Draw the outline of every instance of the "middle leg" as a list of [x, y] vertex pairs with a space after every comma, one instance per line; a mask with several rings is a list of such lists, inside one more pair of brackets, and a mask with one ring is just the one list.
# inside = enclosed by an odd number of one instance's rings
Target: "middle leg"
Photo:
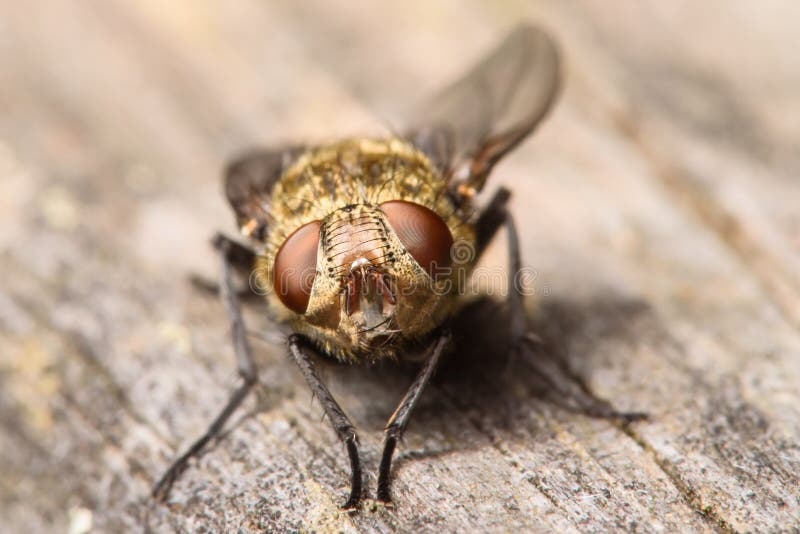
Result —
[[512, 350], [516, 351], [523, 339], [526, 330], [524, 304], [524, 296], [518, 283], [522, 265], [518, 234], [515, 222], [507, 207], [511, 194], [509, 190], [501, 187], [495, 194], [489, 203], [480, 214], [476, 226], [476, 262], [483, 253], [500, 228], [505, 225], [507, 233], [508, 244], [507, 301], [509, 308], [509, 332]]
[[510, 192], [504, 188], [500, 188], [480, 215], [477, 224], [477, 257], [479, 257], [501, 226], [505, 225], [508, 238], [508, 255], [507, 300], [509, 316], [510, 356], [509, 366], [520, 356], [525, 356], [525, 360], [548, 384], [557, 393], [570, 401], [583, 414], [593, 417], [618, 420], [624, 424], [648, 418], [645, 412], [625, 412], [619, 411], [606, 401], [597, 398], [581, 386], [575, 384], [576, 379], [563, 369], [565, 363], [557, 361], [551, 354], [539, 352], [541, 343], [535, 334], [528, 331], [524, 307], [524, 296], [519, 285], [522, 265], [519, 239], [515, 222], [507, 208]]
[[238, 299], [233, 284], [233, 275], [232, 270], [235, 266], [231, 262], [232, 250], [247, 250], [241, 245], [221, 234], [217, 234], [213, 240], [213, 245], [219, 257], [221, 266], [221, 283], [219, 287], [220, 296], [225, 306], [231, 325], [231, 333], [239, 374], [242, 379], [242, 385], [232, 393], [226, 405], [210, 425], [206, 432], [191, 445], [188, 450], [175, 460], [154, 486], [151, 494], [156, 500], [165, 501], [173, 484], [186, 469], [191, 459], [199, 455], [208, 443], [220, 435], [227, 421], [243, 401], [257, 381], [257, 373], [250, 346], [246, 336], [246, 331]]

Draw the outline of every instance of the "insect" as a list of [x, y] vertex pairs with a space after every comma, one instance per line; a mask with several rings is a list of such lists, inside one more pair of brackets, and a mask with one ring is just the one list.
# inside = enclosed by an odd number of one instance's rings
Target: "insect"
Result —
[[[222, 263], [221, 295], [231, 320], [233, 341], [242, 383], [207, 431], [168, 470], [153, 488], [154, 496], [164, 499], [191, 457], [213, 439], [256, 382], [257, 375], [232, 279], [236, 266], [251, 272], [260, 286], [270, 288], [266, 304], [276, 320], [292, 325], [287, 347], [347, 451], [351, 469], [350, 492], [343, 508], [355, 509], [364, 494], [356, 429], [315, 372], [313, 357], [319, 353], [347, 363], [370, 363], [389, 358], [401, 358], [412, 349], [424, 348], [425, 359], [418, 374], [385, 427], [385, 438], [378, 476], [377, 499], [389, 503], [391, 463], [395, 447], [404, 432], [416, 404], [453, 337], [447, 325], [460, 303], [457, 277], [471, 269], [497, 231], [505, 225], [509, 236], [509, 269], [516, 272], [521, 266], [515, 223], [506, 208], [511, 192], [501, 188], [481, 210], [473, 197], [482, 190], [494, 165], [533, 131], [550, 109], [559, 90], [559, 57], [553, 41], [541, 29], [520, 26], [463, 77], [417, 107], [403, 135], [386, 139], [357, 138], [317, 147], [294, 146], [252, 152], [231, 163], [225, 175], [225, 191], [242, 234], [251, 241], [249, 248], [219, 234], [213, 241]], [[510, 287], [509, 300], [512, 316], [509, 334], [514, 341], [524, 336], [522, 294]]]

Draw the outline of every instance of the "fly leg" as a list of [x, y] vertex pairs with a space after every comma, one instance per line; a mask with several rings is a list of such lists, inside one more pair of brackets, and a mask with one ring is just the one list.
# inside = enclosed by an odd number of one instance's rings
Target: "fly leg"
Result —
[[616, 410], [609, 402], [596, 397], [581, 384], [579, 378], [570, 374], [563, 362], [558, 362], [555, 357], [537, 349], [541, 342], [535, 334], [527, 331], [527, 324], [524, 307], [524, 297], [517, 283], [517, 278], [522, 266], [518, 234], [514, 220], [506, 206], [511, 194], [506, 188], [500, 188], [480, 215], [476, 225], [477, 235], [477, 257], [479, 257], [501, 226], [505, 224], [508, 237], [508, 293], [509, 331], [512, 363], [514, 358], [521, 354], [530, 356], [524, 359], [545, 381], [551, 389], [567, 402], [568, 406], [588, 416], [609, 419], [615, 419], [625, 424], [647, 418], [647, 414], [642, 412], [623, 412]]
[[397, 441], [401, 439], [410, 419], [413, 410], [423, 390], [430, 380], [451, 337], [450, 332], [446, 330], [441, 333], [436, 341], [426, 362], [388, 422], [385, 429], [385, 437], [382, 456], [379, 468], [377, 496], [377, 501], [391, 502], [390, 490], [390, 480], [391, 462]]
[[617, 410], [611, 403], [594, 395], [579, 376], [570, 370], [563, 357], [559, 355], [559, 349], [541, 340], [531, 333], [523, 337], [519, 350], [525, 353], [524, 361], [538, 376], [542, 378], [551, 392], [557, 395], [553, 402], [563, 408], [591, 417], [615, 420], [624, 425], [637, 421], [648, 419], [648, 414], [644, 412], [628, 412]]
[[[235, 294], [241, 299], [250, 299], [258, 296], [259, 288], [252, 286], [252, 282], [251, 275], [254, 267], [256, 256], [255, 252], [250, 248], [220, 234], [214, 237], [213, 243], [216, 248], [218, 239], [226, 241], [225, 252], [229, 264], [237, 274], [240, 279], [247, 281], [248, 285], [237, 289]], [[191, 274], [189, 280], [194, 288], [204, 293], [211, 294], [220, 294], [220, 287], [217, 282], [196, 274]]]
[[316, 372], [308, 352], [304, 349], [307, 344], [302, 336], [298, 334], [291, 334], [288, 341], [290, 354], [300, 369], [314, 396], [319, 399], [325, 412], [340, 440], [345, 443], [351, 466], [351, 489], [349, 497], [342, 508], [349, 510], [356, 508], [361, 498], [362, 492], [362, 473], [358, 450], [358, 437], [354, 426], [319, 377]]
[[476, 262], [502, 225], [506, 226], [508, 241], [508, 260], [507, 289], [509, 313], [509, 331], [511, 346], [515, 352], [525, 334], [526, 325], [524, 307], [524, 296], [517, 285], [517, 277], [521, 270], [521, 258], [518, 235], [514, 219], [506, 207], [511, 195], [510, 190], [500, 187], [487, 206], [481, 213], [476, 224]]
[[237, 362], [238, 371], [243, 383], [232, 393], [226, 405], [213, 421], [205, 433], [190, 446], [187, 451], [177, 458], [153, 487], [151, 496], [160, 501], [165, 501], [173, 484], [187, 467], [190, 459], [200, 453], [209, 441], [219, 436], [225, 424], [247, 395], [257, 380], [257, 373], [248, 341], [238, 299], [233, 285], [231, 255], [235, 246], [243, 247], [221, 234], [217, 234], [212, 243], [220, 258], [221, 270], [220, 296], [225, 306], [230, 321], [232, 338]]

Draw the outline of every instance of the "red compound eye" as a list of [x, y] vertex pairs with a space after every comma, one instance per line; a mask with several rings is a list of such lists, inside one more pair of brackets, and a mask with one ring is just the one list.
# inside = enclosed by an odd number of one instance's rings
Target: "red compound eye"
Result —
[[292, 233], [281, 246], [275, 257], [273, 273], [273, 286], [279, 298], [289, 309], [301, 314], [305, 312], [308, 304], [316, 270], [317, 254], [321, 222], [316, 220], [302, 226]]
[[441, 217], [427, 207], [409, 201], [390, 201], [379, 205], [399, 240], [420, 266], [433, 276], [437, 270], [450, 265], [451, 259], [450, 253], [453, 242], [453, 237], [447, 225]]

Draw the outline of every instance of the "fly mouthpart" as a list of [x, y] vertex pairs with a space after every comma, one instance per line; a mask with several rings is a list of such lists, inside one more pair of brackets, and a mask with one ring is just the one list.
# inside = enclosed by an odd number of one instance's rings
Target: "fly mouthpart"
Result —
[[396, 300], [391, 277], [381, 269], [375, 266], [365, 258], [359, 258], [351, 263], [349, 275], [343, 280], [342, 297], [345, 315], [349, 317], [357, 314], [356, 320], [364, 330], [369, 331], [377, 329], [389, 323], [394, 311]]
[[351, 263], [350, 268], [350, 274], [358, 270], [365, 270], [366, 266], [370, 265], [371, 263], [368, 259], [363, 257], [359, 257]]

